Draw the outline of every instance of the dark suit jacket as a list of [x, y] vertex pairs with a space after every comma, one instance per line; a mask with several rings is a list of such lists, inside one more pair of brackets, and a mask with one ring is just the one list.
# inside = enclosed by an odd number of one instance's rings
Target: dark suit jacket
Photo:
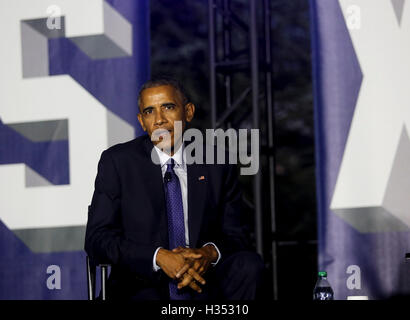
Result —
[[[91, 260], [97, 263], [107, 262], [112, 264], [109, 287], [112, 296], [123, 297], [134, 296], [145, 288], [162, 286], [164, 294], [167, 295], [167, 276], [161, 271], [153, 272], [153, 254], [158, 247], [168, 248], [167, 218], [163, 180], [160, 165], [154, 164], [150, 157], [153, 145], [148, 136], [142, 136], [126, 143], [115, 145], [102, 153], [95, 182], [95, 189], [89, 210], [85, 241], [85, 249]], [[223, 259], [232, 253], [249, 247], [249, 243], [244, 236], [246, 231], [241, 219], [242, 201], [237, 179], [236, 166], [230, 165], [221, 165], [193, 164], [187, 166], [189, 235], [191, 248], [197, 248], [208, 242], [214, 242], [220, 251]], [[201, 175], [206, 178], [200, 180]]]

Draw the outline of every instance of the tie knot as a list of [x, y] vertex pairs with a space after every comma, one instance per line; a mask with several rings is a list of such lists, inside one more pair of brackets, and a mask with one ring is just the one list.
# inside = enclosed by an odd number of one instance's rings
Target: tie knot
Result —
[[167, 170], [168, 172], [172, 172], [174, 168], [175, 164], [175, 162], [173, 158], [172, 158], [168, 160], [167, 165]]

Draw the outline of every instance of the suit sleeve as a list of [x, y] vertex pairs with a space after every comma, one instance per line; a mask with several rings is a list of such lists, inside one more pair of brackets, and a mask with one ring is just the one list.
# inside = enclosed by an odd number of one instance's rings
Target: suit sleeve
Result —
[[121, 188], [120, 177], [116, 168], [112, 157], [108, 151], [104, 151], [101, 156], [98, 166], [98, 171], [95, 183], [95, 188], [91, 204], [89, 208], [85, 239], [85, 250], [90, 258], [95, 263], [108, 263], [122, 267], [129, 271], [144, 277], [154, 277], [152, 264], [152, 260], [156, 247], [147, 245], [140, 245], [125, 237], [121, 225]]

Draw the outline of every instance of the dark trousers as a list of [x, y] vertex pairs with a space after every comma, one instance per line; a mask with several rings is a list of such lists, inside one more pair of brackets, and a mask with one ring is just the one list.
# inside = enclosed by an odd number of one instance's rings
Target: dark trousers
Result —
[[262, 259], [258, 254], [251, 252], [243, 251], [231, 255], [225, 259], [223, 259], [214, 267], [212, 267], [204, 277], [207, 283], [203, 288], [203, 292], [199, 294], [194, 291], [193, 298], [195, 300], [254, 300], [260, 298], [263, 293], [262, 289], [264, 281], [265, 268]]

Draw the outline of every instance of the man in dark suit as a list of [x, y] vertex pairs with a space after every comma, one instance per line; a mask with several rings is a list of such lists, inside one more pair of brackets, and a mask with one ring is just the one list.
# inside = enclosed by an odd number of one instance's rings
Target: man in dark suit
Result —
[[[185, 148], [181, 134], [194, 116], [195, 106], [189, 102], [183, 89], [177, 81], [163, 78], [147, 82], [140, 91], [138, 102], [140, 111], [138, 118], [142, 128], [149, 134], [125, 143], [116, 145], [104, 151], [99, 162], [94, 192], [89, 211], [84, 250], [95, 263], [108, 262], [112, 267], [107, 286], [107, 297], [114, 299], [205, 299], [209, 298], [234, 299], [255, 299], [259, 290], [264, 267], [260, 256], [250, 250], [246, 227], [242, 220], [242, 204], [235, 166], [226, 164], [187, 164]], [[175, 129], [178, 121], [181, 125], [182, 132]]]

